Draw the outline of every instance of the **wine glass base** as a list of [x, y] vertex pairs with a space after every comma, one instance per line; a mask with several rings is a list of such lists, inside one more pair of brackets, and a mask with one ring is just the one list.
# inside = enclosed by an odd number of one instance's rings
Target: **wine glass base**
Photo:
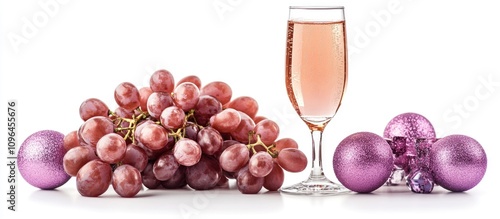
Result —
[[344, 194], [352, 192], [351, 191], [339, 183], [335, 183], [331, 181], [325, 177], [318, 179], [314, 179], [310, 178], [306, 180], [296, 184], [290, 186], [284, 187], [279, 190], [282, 193], [290, 194], [305, 195], [321, 196], [326, 195], [337, 195]]

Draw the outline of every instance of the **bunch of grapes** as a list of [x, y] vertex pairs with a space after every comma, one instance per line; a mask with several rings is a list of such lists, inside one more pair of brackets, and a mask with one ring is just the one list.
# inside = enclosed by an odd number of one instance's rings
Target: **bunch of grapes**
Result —
[[150, 189], [175, 189], [187, 186], [196, 190], [204, 190], [227, 186], [229, 179], [235, 179], [238, 190], [245, 194], [256, 194], [263, 188], [272, 191], [278, 190], [284, 182], [284, 170], [291, 172], [300, 172], [306, 168], [307, 158], [298, 148], [297, 142], [290, 138], [279, 138], [279, 126], [273, 121], [257, 114], [259, 103], [248, 95], [232, 99], [232, 88], [223, 81], [210, 82], [202, 87], [200, 78], [194, 75], [183, 78], [175, 84], [173, 75], [169, 71], [161, 69], [153, 73], [150, 79], [150, 86], [139, 88], [126, 81], [115, 88], [114, 97], [118, 107], [112, 112], [102, 100], [94, 98], [87, 99], [80, 106], [80, 116], [84, 122], [78, 129], [67, 134], [64, 139], [64, 146], [67, 151], [63, 160], [64, 169], [70, 175], [76, 177], [77, 189], [82, 196], [96, 197], [102, 195], [111, 185], [116, 193], [123, 197], [134, 197], [144, 186]]

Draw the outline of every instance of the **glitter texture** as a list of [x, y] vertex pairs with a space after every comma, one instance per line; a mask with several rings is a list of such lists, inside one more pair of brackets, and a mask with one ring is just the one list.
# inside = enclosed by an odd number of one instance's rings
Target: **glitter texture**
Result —
[[391, 148], [387, 141], [380, 136], [369, 132], [359, 132], [350, 135], [340, 142], [334, 153], [333, 161], [334, 171], [338, 180], [347, 188], [355, 192], [364, 193], [369, 193], [379, 188], [386, 182], [390, 175], [393, 168], [393, 156]]
[[44, 130], [31, 134], [21, 145], [18, 154], [18, 166], [21, 176], [31, 185], [38, 188], [47, 190], [54, 189], [66, 183], [71, 177], [64, 171], [63, 164], [63, 159], [65, 152], [63, 145], [64, 134], [56, 131], [48, 130]]
[[428, 119], [423, 116], [419, 114], [413, 113], [405, 113], [398, 115], [391, 120], [390, 121], [385, 128], [383, 136], [385, 138], [391, 139], [396, 136], [408, 137], [412, 140], [418, 138], [435, 138], [436, 136], [435, 131], [432, 125]]
[[470, 189], [477, 185], [481, 180], [485, 173], [487, 165], [487, 160], [485, 152], [482, 146], [477, 141], [470, 137], [463, 135], [450, 135], [439, 140], [432, 145], [430, 156], [430, 165], [436, 185], [437, 184], [448, 190], [456, 192], [462, 192]]

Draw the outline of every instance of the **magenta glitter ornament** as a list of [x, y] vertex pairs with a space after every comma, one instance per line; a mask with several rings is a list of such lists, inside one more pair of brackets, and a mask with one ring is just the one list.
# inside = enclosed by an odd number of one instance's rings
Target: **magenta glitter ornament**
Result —
[[398, 115], [389, 121], [385, 128], [383, 136], [385, 138], [391, 139], [396, 136], [407, 137], [412, 139], [421, 138], [435, 138], [436, 136], [435, 131], [433, 126], [428, 119], [421, 115], [416, 113], [409, 112]]
[[432, 145], [430, 153], [430, 167], [432, 171], [435, 182], [437, 184], [448, 190], [455, 192], [462, 192], [470, 189], [476, 186], [481, 180], [486, 172], [487, 164], [487, 159], [486, 154], [482, 146], [473, 138], [463, 135], [450, 135], [439, 140]]
[[333, 163], [334, 171], [338, 180], [347, 188], [355, 192], [362, 193], [369, 193], [381, 187], [388, 179], [393, 168], [393, 154], [390, 146], [385, 139], [378, 135], [370, 132], [359, 132], [350, 135], [341, 141], [335, 151], [333, 158]]
[[19, 171], [22, 177], [31, 185], [38, 188], [47, 190], [54, 189], [66, 183], [71, 177], [64, 171], [63, 164], [63, 159], [65, 152], [63, 145], [64, 134], [56, 131], [48, 130], [43, 130], [31, 134], [20, 146], [17, 159]]

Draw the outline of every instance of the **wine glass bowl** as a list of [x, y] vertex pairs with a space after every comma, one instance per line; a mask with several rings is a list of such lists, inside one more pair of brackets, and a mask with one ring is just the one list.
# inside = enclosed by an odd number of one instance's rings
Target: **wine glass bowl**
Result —
[[281, 188], [280, 191], [284, 193], [316, 195], [329, 195], [350, 192], [345, 187], [328, 179], [324, 174], [322, 164], [322, 135], [325, 128], [337, 112], [341, 104], [347, 82], [347, 48], [345, 28], [344, 7], [308, 7], [290, 6], [289, 13], [286, 49], [286, 59], [285, 80], [288, 97], [295, 110], [308, 127], [311, 133], [312, 141], [312, 161], [311, 174], [306, 180], [290, 186]]

